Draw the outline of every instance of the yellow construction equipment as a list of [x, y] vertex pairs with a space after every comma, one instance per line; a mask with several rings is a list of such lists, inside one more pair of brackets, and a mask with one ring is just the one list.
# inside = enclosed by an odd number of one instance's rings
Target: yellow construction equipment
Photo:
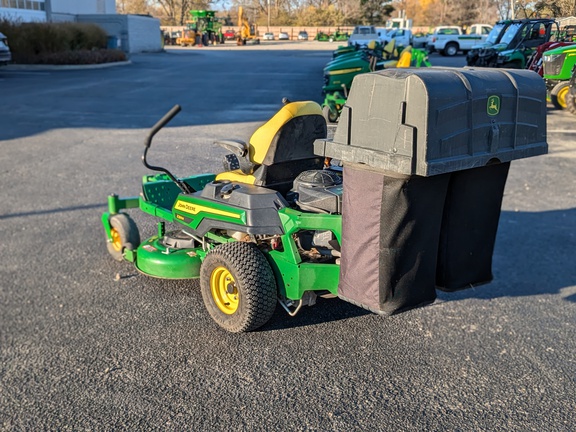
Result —
[[259, 44], [260, 42], [258, 36], [257, 25], [253, 23], [250, 23], [244, 11], [243, 7], [240, 6], [238, 10], [238, 21], [239, 31], [237, 41], [237, 45], [246, 45], [247, 43], [254, 44]]
[[187, 29], [182, 31], [181, 36], [176, 39], [176, 44], [182, 46], [182, 47], [187, 46], [194, 46], [196, 43], [196, 34], [195, 30]]

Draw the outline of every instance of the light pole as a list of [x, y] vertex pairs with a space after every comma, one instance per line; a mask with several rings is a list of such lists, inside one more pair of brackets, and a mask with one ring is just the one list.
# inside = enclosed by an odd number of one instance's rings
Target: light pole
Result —
[[267, 0], [267, 32], [269, 32], [270, 22], [270, 0]]
[[510, 1], [511, 19], [514, 20], [515, 18], [515, 0], [510, 0]]
[[52, 22], [52, 7], [51, 0], [45, 0], [45, 10], [47, 22]]

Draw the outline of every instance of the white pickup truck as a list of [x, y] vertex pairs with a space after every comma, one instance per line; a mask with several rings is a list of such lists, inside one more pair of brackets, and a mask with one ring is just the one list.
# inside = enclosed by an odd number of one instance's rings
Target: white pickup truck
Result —
[[384, 44], [388, 43], [394, 38], [397, 46], [407, 47], [408, 45], [412, 45], [412, 41], [413, 35], [411, 29], [396, 28], [380, 36], [380, 41]]
[[438, 51], [441, 55], [454, 56], [460, 51], [464, 53], [470, 50], [473, 46], [485, 41], [493, 26], [486, 24], [473, 24], [468, 28], [466, 33], [458, 26], [441, 26], [435, 28], [433, 34], [428, 37], [428, 41], [427, 48], [429, 52]]
[[371, 41], [380, 41], [376, 28], [373, 26], [356, 26], [353, 31], [352, 35], [348, 38], [348, 45], [350, 46], [357, 45], [361, 46], [366, 45]]

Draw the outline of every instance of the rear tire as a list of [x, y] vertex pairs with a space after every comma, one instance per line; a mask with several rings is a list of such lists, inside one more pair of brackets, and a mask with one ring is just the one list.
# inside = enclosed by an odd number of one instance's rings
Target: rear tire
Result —
[[446, 45], [443, 51], [444, 55], [451, 57], [456, 55], [458, 53], [458, 49], [459, 49], [458, 45], [454, 43], [450, 43]]
[[573, 114], [576, 115], [576, 90], [575, 88], [571, 88], [566, 96], [566, 100], [567, 110]]
[[206, 255], [200, 270], [200, 279], [201, 291], [205, 306], [209, 314], [218, 325], [226, 330], [234, 333], [252, 331], [267, 323], [274, 313], [277, 300], [277, 289], [274, 274], [263, 253], [253, 243], [239, 242], [233, 242], [219, 245]]
[[567, 108], [567, 96], [570, 89], [569, 85], [569, 81], [562, 81], [554, 86], [550, 93], [551, 101], [555, 108], [562, 110]]
[[125, 250], [135, 250], [140, 244], [140, 235], [137, 226], [131, 217], [124, 213], [119, 213], [111, 216], [109, 220], [111, 227], [112, 241], [108, 241], [107, 246], [108, 251], [113, 258], [119, 261], [123, 260]]

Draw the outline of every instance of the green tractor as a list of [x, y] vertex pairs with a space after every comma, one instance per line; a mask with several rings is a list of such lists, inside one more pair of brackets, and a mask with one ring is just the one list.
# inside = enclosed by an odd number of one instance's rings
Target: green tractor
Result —
[[198, 42], [205, 46], [218, 43], [224, 43], [224, 38], [222, 32], [222, 25], [215, 16], [217, 12], [208, 10], [191, 10], [189, 11], [191, 18], [188, 24], [189, 29], [195, 31], [197, 39], [199, 38]]
[[555, 108], [560, 109], [567, 109], [567, 98], [570, 86], [570, 80], [572, 76], [572, 72], [576, 63], [576, 44], [561, 47], [544, 52], [543, 59], [543, 76], [551, 101]]
[[330, 35], [321, 31], [318, 31], [314, 39], [317, 41], [325, 42], [329, 41], [330, 37]]

